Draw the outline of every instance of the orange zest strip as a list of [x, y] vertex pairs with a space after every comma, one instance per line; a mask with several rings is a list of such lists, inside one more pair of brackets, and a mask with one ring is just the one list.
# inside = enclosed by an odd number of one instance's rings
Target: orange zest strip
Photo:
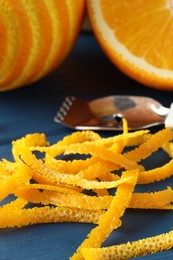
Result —
[[128, 123], [126, 119], [127, 118], [122, 118], [123, 130], [123, 134], [127, 134], [128, 132]]
[[11, 162], [3, 158], [1, 162], [0, 160], [0, 164], [1, 170], [2, 168], [5, 172], [6, 170], [6, 173], [10, 175], [15, 171], [18, 169], [19, 165], [17, 162]]
[[126, 153], [125, 156], [127, 158], [136, 161], [134, 162], [138, 162], [145, 158], [149, 156], [154, 152], [158, 150], [158, 148], [162, 147], [163, 144], [173, 139], [173, 131], [172, 131], [168, 128], [161, 130], [156, 133], [152, 135], [151, 135], [150, 139], [143, 143], [138, 147], [135, 149], [131, 151]]
[[81, 178], [88, 179], [90, 180], [98, 178], [104, 180], [104, 179], [108, 181], [110, 177], [110, 180], [118, 180], [119, 178], [119, 176], [112, 174], [111, 175], [111, 171], [119, 168], [114, 164], [108, 161], [100, 160], [99, 159], [99, 158], [95, 160], [97, 161], [97, 162], [89, 166], [85, 169], [80, 171], [78, 174]]
[[47, 151], [47, 153], [54, 157], [59, 155], [65, 151], [67, 147], [68, 146], [72, 144], [76, 144], [83, 143], [87, 141], [95, 141], [101, 138], [98, 134], [93, 132], [94, 131], [80, 131], [82, 132], [77, 132], [73, 133], [70, 135], [66, 136], [61, 140], [56, 143], [57, 144], [51, 145]]
[[173, 170], [172, 172], [173, 166], [173, 159], [166, 164], [161, 167], [156, 168], [151, 170], [145, 171], [140, 172], [138, 180], [138, 184], [148, 184], [154, 182], [163, 180], [172, 176], [173, 174]]
[[[138, 146], [150, 139], [151, 135], [149, 132], [150, 131], [143, 132], [143, 133], [141, 132], [142, 130], [139, 131], [130, 133], [127, 134], [129, 135], [133, 133], [134, 135], [129, 138], [126, 137], [126, 145], [130, 147], [137, 146]], [[136, 137], [135, 135], [136, 132]]]
[[143, 208], [147, 209], [151, 208], [152, 209], [156, 209], [166, 205], [173, 202], [173, 190], [169, 186], [166, 190], [158, 191], [159, 192], [137, 193], [133, 193], [133, 195], [129, 204], [129, 207], [132, 208]]
[[114, 259], [118, 260], [123, 259], [127, 259], [134, 258], [140, 256], [144, 256], [148, 254], [153, 254], [158, 252], [162, 252], [164, 250], [168, 250], [172, 248], [173, 246], [173, 231], [170, 231], [170, 232], [152, 237], [132, 242], [132, 243], [129, 242], [125, 244], [121, 244], [119, 245], [102, 248], [86, 248], [82, 249], [82, 254], [84, 258], [84, 259], [88, 260], [97, 259]]
[[15, 161], [19, 161], [19, 154], [20, 156], [23, 150], [21, 149], [31, 146], [38, 146], [36, 145], [42, 146], [46, 146], [50, 144], [47, 142], [45, 134], [42, 134], [36, 133], [34, 134], [29, 134], [24, 137], [21, 138], [17, 140], [12, 142], [12, 153], [15, 160]]
[[[119, 166], [111, 162], [104, 160], [98, 157], [93, 156], [84, 160], [80, 159], [76, 160], [68, 161], [58, 159], [58, 160], [52, 157], [48, 154], [46, 152], [45, 159], [45, 166], [46, 166], [51, 169], [54, 170], [65, 173], [72, 174], [78, 174], [83, 178], [89, 179], [93, 179], [100, 175], [104, 175], [103, 170], [105, 167], [105, 172], [109, 174], [109, 171], [116, 170], [114, 169], [119, 169]], [[102, 167], [99, 172], [99, 165], [103, 166]], [[95, 171], [97, 167], [98, 175]], [[95, 169], [91, 170], [93, 166]]]
[[46, 137], [46, 135], [42, 133], [36, 133], [32, 134], [27, 134], [27, 135], [16, 140], [12, 142], [13, 147], [15, 145], [22, 145], [27, 147], [32, 146], [45, 146], [49, 145], [49, 142], [47, 142]]
[[127, 144], [128, 140], [129, 139], [125, 137], [128, 133], [128, 123], [126, 119], [124, 118], [122, 118], [123, 132], [124, 133], [120, 136], [124, 136], [124, 139], [123, 140], [119, 140], [119, 141], [112, 144], [109, 149], [110, 150], [114, 152], [119, 154], [123, 153], [123, 151]]
[[128, 170], [134, 169], [138, 169], [142, 170], [144, 168], [140, 165], [139, 165], [134, 161], [127, 158], [121, 154], [116, 153], [108, 149], [103, 146], [89, 143], [88, 141], [87, 143], [76, 145], [70, 145], [65, 152], [65, 154], [74, 154], [78, 153], [83, 154], [91, 154], [93, 155], [109, 161], [119, 165], [122, 167], [123, 167]]
[[123, 173], [121, 178], [124, 179], [128, 178], [128, 176], [133, 176], [133, 182], [130, 186], [128, 183], [124, 183], [118, 186], [118, 188], [114, 197], [110, 205], [110, 206], [103, 216], [99, 219], [98, 226], [95, 227], [77, 250], [77, 252], [70, 258], [73, 259], [81, 259], [81, 250], [86, 247], [88, 248], [91, 247], [100, 247], [101, 245], [110, 234], [112, 231], [118, 227], [119, 220], [123, 215], [129, 203], [135, 186], [137, 182], [138, 175], [138, 171], [128, 171], [130, 172], [125, 172]]
[[61, 206], [73, 208], [87, 209], [90, 210], [103, 210], [108, 208], [112, 200], [112, 196], [99, 196], [101, 197], [93, 196], [89, 196], [81, 193], [73, 192], [69, 193], [52, 191], [46, 190], [42, 192], [38, 191], [40, 190], [29, 189], [24, 187], [19, 189], [14, 194], [21, 198], [33, 203], [40, 203], [44, 205], [48, 205], [51, 204], [57, 206]]
[[150, 135], [148, 130], [140, 130], [138, 131], [125, 133], [113, 136], [114, 137], [101, 138], [97, 140], [93, 141], [90, 141], [91, 144], [95, 143], [95, 144], [103, 146], [108, 148], [112, 146], [114, 144], [123, 141], [125, 138], [127, 143], [127, 144], [133, 146], [138, 145], [144, 142], [144, 140], [148, 140], [148, 139]]
[[[91, 196], [76, 192], [72, 190], [55, 186], [51, 188], [47, 187], [49, 185], [37, 185], [31, 184], [29, 185], [24, 185], [18, 189], [15, 193], [15, 195], [28, 201], [34, 203], [40, 203], [46, 205], [52, 204], [58, 206], [72, 207], [91, 210], [103, 210], [108, 209], [112, 201], [113, 196], [108, 195], [102, 196], [96, 197], [98, 196]], [[133, 193], [128, 208], [149, 209], [161, 209], [162, 207], [166, 209], [173, 201], [173, 191], [169, 186], [167, 189], [162, 191], [150, 193]], [[40, 192], [39, 189], [46, 189], [42, 192]]]
[[173, 157], [173, 143], [172, 142], [169, 142], [165, 143], [162, 147], [169, 155], [172, 159]]
[[83, 210], [73, 208], [63, 207], [53, 207], [45, 206], [43, 207], [37, 207], [26, 209], [21, 209], [9, 207], [8, 209], [3, 209], [3, 207], [0, 211], [0, 228], [13, 227], [18, 227], [36, 224], [41, 223], [46, 223], [69, 222], [90, 223], [94, 223], [94, 224], [98, 223], [98, 221], [103, 214], [103, 211], [87, 210], [83, 209]]
[[97, 162], [97, 158], [92, 157], [90, 158], [84, 159], [86, 160], [75, 159], [71, 161], [67, 161], [59, 159], [56, 159], [51, 156], [47, 153], [46, 152], [45, 159], [45, 165], [51, 169], [59, 171], [65, 173], [76, 174], [85, 169], [93, 164]]
[[24, 183], [26, 183], [31, 179], [33, 175], [33, 171], [24, 164], [21, 162], [20, 166], [19, 164], [19, 169], [10, 176], [7, 177], [0, 185], [0, 200], [2, 200], [8, 196], [9, 194], [13, 194], [18, 187]]
[[17, 189], [20, 190], [29, 190], [33, 189], [40, 190], [55, 191], [60, 193], [71, 194], [76, 194], [80, 193], [80, 190], [76, 189], [72, 189], [74, 188], [70, 186], [58, 185], [41, 184], [36, 183], [30, 184], [32, 183], [29, 183], [22, 185]]
[[93, 180], [82, 179], [80, 176], [76, 175], [72, 175], [60, 173], [49, 169], [45, 167], [41, 167], [37, 173], [37, 175], [39, 175], [43, 176], [43, 178], [53, 183], [58, 183], [62, 184], [75, 185], [87, 190], [96, 189], [102, 189], [106, 188], [108, 189], [116, 187], [122, 183], [127, 182], [131, 183], [133, 181], [133, 177], [131, 176], [130, 176], [126, 178], [113, 181], [100, 181], [100, 182]]

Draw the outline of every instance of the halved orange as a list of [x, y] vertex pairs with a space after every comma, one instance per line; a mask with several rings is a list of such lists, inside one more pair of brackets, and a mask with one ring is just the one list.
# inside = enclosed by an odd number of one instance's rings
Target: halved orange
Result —
[[97, 39], [104, 51], [113, 63], [122, 71], [127, 75], [137, 81], [145, 85], [156, 88], [166, 90], [173, 90], [173, 0], [117, 0], [87, 0], [87, 8], [92, 27]]

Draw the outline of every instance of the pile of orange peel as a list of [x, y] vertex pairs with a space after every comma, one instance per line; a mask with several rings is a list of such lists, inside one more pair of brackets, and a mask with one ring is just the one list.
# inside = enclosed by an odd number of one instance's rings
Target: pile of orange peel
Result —
[[[12, 153], [15, 160], [11, 161], [4, 159], [0, 160], [0, 198], [1, 202], [0, 213], [0, 228], [15, 227], [20, 227], [40, 223], [74, 222], [79, 223], [94, 223], [95, 227], [91, 231], [70, 259], [127, 259], [171, 249], [173, 246], [173, 229], [167, 232], [153, 237], [144, 238], [140, 240], [123, 244], [106, 247], [102, 247], [102, 243], [108, 238], [110, 234], [123, 224], [122, 218], [127, 208], [140, 209], [173, 210], [173, 191], [171, 187], [159, 191], [142, 193], [135, 192], [134, 190], [137, 185], [147, 184], [155, 182], [162, 182], [164, 179], [169, 178], [173, 175], [173, 132], [168, 127], [160, 130], [153, 134], [148, 130], [141, 130], [133, 132], [128, 132], [128, 127], [127, 122], [123, 119], [123, 132], [114, 136], [103, 138], [98, 133], [91, 131], [84, 131], [74, 132], [56, 143], [50, 145], [45, 134], [41, 133], [29, 134], [12, 142]], [[162, 149], [169, 155], [170, 159], [165, 165], [146, 171], [141, 161], [147, 158], [159, 149]], [[3, 203], [4, 199], [10, 195], [14, 198], [9, 203]], [[113, 196], [110, 190], [115, 190]], [[28, 204], [33, 206], [29, 208]]]

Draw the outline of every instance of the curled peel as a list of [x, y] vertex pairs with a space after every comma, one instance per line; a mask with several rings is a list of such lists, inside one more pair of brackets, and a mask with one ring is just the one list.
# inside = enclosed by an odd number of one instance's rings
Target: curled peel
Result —
[[[120, 252], [125, 252], [128, 258], [139, 256], [140, 254], [153, 253], [168, 249], [172, 247], [172, 232], [155, 237], [137, 241], [126, 245], [119, 245], [112, 248], [101, 248], [102, 244], [111, 233], [123, 224], [121, 218], [125, 213], [127, 208], [138, 209], [143, 209], [172, 210], [173, 192], [171, 187], [160, 191], [143, 193], [138, 193], [134, 192], [135, 186], [155, 182], [159, 182], [172, 176], [173, 157], [172, 148], [173, 132], [168, 128], [162, 130], [154, 134], [150, 134], [148, 130], [128, 133], [127, 125], [124, 121], [124, 130], [122, 134], [113, 137], [103, 138], [97, 134], [91, 131], [76, 132], [51, 145], [46, 139], [46, 135], [37, 133], [27, 135], [17, 140], [12, 142], [12, 153], [14, 158], [13, 162], [3, 159], [0, 163], [0, 197], [1, 201], [11, 194], [15, 195], [16, 199], [10, 203], [0, 206], [0, 228], [29, 225], [40, 223], [61, 222], [74, 222], [93, 223], [97, 225], [91, 232], [74, 254], [71, 259], [92, 259], [94, 255], [107, 257], [113, 253], [119, 257]], [[159, 149], [163, 149], [171, 158], [168, 163], [160, 167], [146, 171], [140, 162], [144, 159], [150, 156]], [[64, 160], [66, 154], [70, 155], [73, 154], [74, 159], [70, 160]], [[78, 153], [82, 156], [86, 154], [85, 159], [79, 159], [74, 155]], [[143, 245], [149, 246], [152, 242], [152, 248], [146, 252]], [[42, 158], [38, 158], [34, 153], [38, 151], [42, 153]], [[110, 196], [110, 191], [113, 187], [116, 193]], [[156, 241], [166, 241], [165, 246], [161, 247], [161, 243]], [[85, 195], [85, 190], [90, 190], [90, 195]], [[124, 152], [129, 145], [131, 150], [128, 152]], [[28, 208], [28, 202], [32, 204], [32, 208]], [[40, 208], [36, 205], [41, 204]], [[124, 255], [121, 253], [120, 258]]]

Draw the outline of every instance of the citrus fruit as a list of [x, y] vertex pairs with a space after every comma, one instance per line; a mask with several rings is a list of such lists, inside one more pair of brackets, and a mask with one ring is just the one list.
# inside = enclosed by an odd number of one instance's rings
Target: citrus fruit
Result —
[[31, 83], [38, 80], [47, 74], [61, 63], [70, 51], [78, 35], [82, 25], [85, 8], [85, 0], [62, 0], [64, 1], [55, 0], [0, 0], [0, 81], [0, 91], [5, 90], [14, 89]]
[[162, 0], [158, 1], [152, 0], [100, 0], [87, 0], [87, 7], [88, 13], [93, 30], [98, 41], [106, 54], [115, 65], [128, 76], [141, 83], [148, 86], [164, 90], [173, 90], [173, 0]]

